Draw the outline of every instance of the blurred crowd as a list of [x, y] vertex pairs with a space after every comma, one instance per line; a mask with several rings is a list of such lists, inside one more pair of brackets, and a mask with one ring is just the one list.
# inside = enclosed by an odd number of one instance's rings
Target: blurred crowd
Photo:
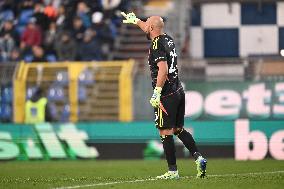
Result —
[[121, 23], [120, 12], [128, 9], [130, 1], [126, 0], [5, 0], [0, 1], [0, 62], [19, 61], [24, 60], [27, 62], [43, 62], [66, 61], [89, 61], [96, 60], [98, 61], [107, 59], [109, 53], [113, 47], [114, 41], [117, 34], [117, 29]]

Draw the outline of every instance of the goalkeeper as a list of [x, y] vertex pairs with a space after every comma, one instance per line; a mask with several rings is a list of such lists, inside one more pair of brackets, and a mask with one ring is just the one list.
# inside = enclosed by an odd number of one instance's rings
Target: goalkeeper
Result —
[[184, 91], [178, 76], [177, 59], [177, 55], [175, 45], [173, 39], [163, 31], [164, 27], [164, 23], [162, 18], [158, 16], [149, 17], [146, 22], [142, 21], [136, 17], [134, 13], [126, 14], [122, 12], [124, 18], [123, 23], [130, 24], [134, 24], [140, 27], [146, 34], [148, 39], [153, 41], [149, 50], [148, 61], [150, 67], [152, 82], [152, 86], [154, 90], [153, 94], [150, 100], [150, 104], [154, 107], [155, 120], [155, 124], [159, 131], [165, 154], [168, 165], [168, 171], [164, 174], [156, 178], [161, 179], [172, 179], [179, 178], [178, 170], [176, 164], [175, 147], [173, 137], [174, 134], [179, 138], [190, 152], [194, 158], [197, 166], [197, 177], [202, 178], [206, 175], [206, 167], [207, 161], [202, 156], [196, 147], [195, 142], [191, 134], [184, 129], [185, 97]]

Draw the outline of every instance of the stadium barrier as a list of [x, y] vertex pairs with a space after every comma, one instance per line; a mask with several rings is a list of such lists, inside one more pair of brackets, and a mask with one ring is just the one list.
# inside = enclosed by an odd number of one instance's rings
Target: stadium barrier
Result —
[[[70, 121], [74, 122], [81, 121], [106, 120], [129, 121], [133, 120], [132, 105], [132, 75], [134, 64], [133, 60], [128, 61], [96, 62], [71, 62], [47, 63], [20, 63], [15, 72], [14, 79], [14, 106], [13, 110], [15, 123], [23, 123], [24, 119], [24, 107], [27, 95], [31, 95], [33, 89], [39, 85], [46, 89], [48, 98], [55, 103], [60, 115], [68, 115], [60, 120], [63, 121]], [[63, 114], [66, 108], [67, 113]], [[70, 113], [68, 112], [70, 108]]]
[[255, 82], [251, 81], [236, 82], [230, 81], [217, 81], [215, 82], [185, 82], [186, 94], [186, 117], [187, 117], [193, 120], [235, 120], [240, 118], [244, 118], [252, 120], [264, 120], [277, 121], [284, 120], [284, 81], [259, 81]]
[[[82, 123], [46, 123], [35, 125], [13, 124], [3, 124], [0, 128], [0, 160], [31, 160], [36, 159], [41, 160], [64, 159], [121, 159], [144, 158], [149, 141], [160, 141], [158, 133], [152, 122], [146, 121], [144, 122], [104, 122]], [[185, 124], [185, 128], [194, 135], [200, 150], [206, 157], [233, 157], [237, 160], [259, 160], [267, 157], [271, 157], [278, 160], [284, 160], [284, 140], [284, 121], [251, 121], [244, 119], [240, 119], [235, 121], [196, 121], [186, 120]], [[176, 137], [177, 149], [177, 157], [181, 158], [188, 156], [180, 141]]]
[[6, 63], [0, 63], [0, 123], [1, 121], [6, 122], [11, 122], [13, 119], [12, 109], [13, 103], [13, 90], [12, 83], [14, 71], [16, 69], [17, 63], [13, 62], [8, 62]]
[[[183, 84], [185, 91], [185, 116], [189, 119], [199, 121], [206, 120], [204, 121], [215, 120], [235, 120], [241, 118], [252, 120], [261, 120], [280, 121], [284, 120], [284, 81], [279, 79], [269, 81], [265, 80], [257, 81], [227, 81], [223, 80], [219, 81], [199, 81], [183, 80]], [[147, 78], [147, 82], [152, 82], [145, 76], [139, 76], [134, 85], [134, 91], [135, 103], [139, 106], [134, 106], [135, 112], [135, 120], [148, 120], [153, 119], [153, 112], [151, 106], [147, 102], [152, 93], [152, 88], [144, 82]], [[141, 91], [146, 95], [142, 96]]]

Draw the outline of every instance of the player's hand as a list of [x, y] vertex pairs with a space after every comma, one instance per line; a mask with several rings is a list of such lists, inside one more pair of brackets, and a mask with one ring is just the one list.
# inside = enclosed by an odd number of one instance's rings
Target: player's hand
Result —
[[160, 104], [160, 100], [162, 88], [160, 87], [155, 87], [153, 94], [150, 100], [150, 104], [155, 108], [158, 108]]
[[133, 12], [127, 14], [123, 12], [121, 12], [122, 16], [126, 19], [122, 21], [124, 22], [122, 23], [131, 24], [137, 24], [137, 23], [140, 19], [139, 20]]

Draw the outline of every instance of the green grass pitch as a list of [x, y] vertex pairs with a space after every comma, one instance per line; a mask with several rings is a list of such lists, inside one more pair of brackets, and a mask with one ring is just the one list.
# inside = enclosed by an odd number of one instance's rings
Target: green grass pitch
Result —
[[0, 188], [54, 188], [58, 187], [67, 188], [71, 186], [70, 188], [97, 188], [101, 189], [105, 188], [118, 189], [132, 188], [139, 189], [145, 188], [162, 189], [168, 188], [185, 189], [193, 188], [220, 189], [241, 189], [258, 189], [262, 188], [269, 189], [275, 188], [276, 189], [283, 188], [284, 184], [284, 161], [278, 161], [270, 159], [259, 161], [247, 161], [241, 162], [230, 159], [208, 159], [208, 177], [204, 179], [195, 179], [196, 170], [195, 163], [191, 160], [179, 159], [178, 163], [181, 179], [175, 180], [147, 180], [165, 172], [166, 168], [165, 160], [135, 160], [113, 161], [92, 160], [84, 161], [45, 161], [23, 162], [0, 162]]

